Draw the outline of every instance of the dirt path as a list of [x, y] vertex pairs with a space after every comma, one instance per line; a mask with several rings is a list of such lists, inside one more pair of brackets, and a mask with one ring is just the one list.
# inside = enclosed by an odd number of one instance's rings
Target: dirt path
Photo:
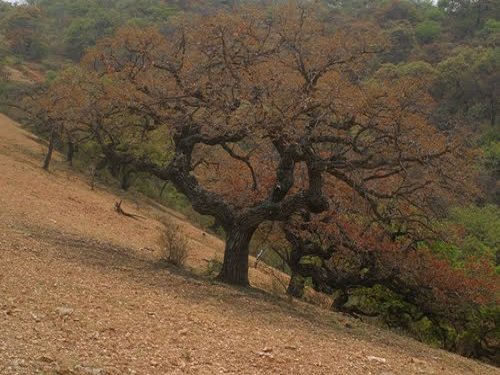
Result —
[[[444, 375], [473, 374], [500, 374], [499, 370], [360, 323], [315, 307], [274, 297], [257, 290], [244, 290], [224, 286], [187, 272], [157, 267], [157, 242], [161, 226], [155, 219], [160, 211], [145, 205], [137, 207], [126, 201], [126, 208], [147, 218], [135, 221], [113, 212], [113, 203], [120, 198], [104, 190], [91, 191], [85, 178], [67, 170], [56, 160], [55, 172], [47, 173], [39, 169], [42, 147], [10, 120], [0, 115], [0, 374], [217, 374], [358, 374], [389, 375], [434, 374]], [[178, 218], [171, 217], [179, 222], [190, 243], [190, 265], [194, 268], [203, 264], [203, 260], [221, 252], [222, 242]], [[267, 277], [256, 270], [252, 270], [254, 285]]]

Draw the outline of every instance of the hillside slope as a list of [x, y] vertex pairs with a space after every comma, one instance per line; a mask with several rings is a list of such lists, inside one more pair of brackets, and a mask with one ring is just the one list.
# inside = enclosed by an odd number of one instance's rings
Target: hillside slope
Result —
[[[56, 160], [55, 172], [46, 173], [39, 167], [43, 149], [33, 136], [19, 128], [14, 122], [0, 115], [0, 374], [216, 374], [366, 374], [383, 375], [436, 374], [500, 374], [498, 369], [442, 351], [430, 348], [413, 340], [371, 327], [314, 307], [269, 296], [257, 290], [246, 290], [228, 287], [185, 272], [157, 267], [157, 243], [161, 227], [155, 217], [166, 214], [179, 223], [190, 244], [190, 266], [201, 268], [204, 260], [221, 254], [223, 242], [186, 223], [178, 214], [161, 211], [144, 203], [125, 201], [125, 208], [144, 217], [136, 221], [113, 212], [113, 203], [120, 198], [102, 189], [91, 191], [85, 178], [66, 169]], [[251, 278], [254, 285], [266, 277], [259, 270], [252, 269]]]

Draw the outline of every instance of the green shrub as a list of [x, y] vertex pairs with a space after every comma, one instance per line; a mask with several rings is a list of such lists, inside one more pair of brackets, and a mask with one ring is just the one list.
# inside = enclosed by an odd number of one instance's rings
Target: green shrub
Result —
[[213, 276], [217, 275], [221, 272], [222, 268], [222, 261], [218, 259], [214, 256], [213, 258], [208, 260], [207, 263], [206, 270], [206, 274], [209, 276]]
[[440, 35], [441, 31], [441, 27], [439, 23], [431, 20], [427, 20], [418, 24], [415, 29], [415, 33], [417, 38], [420, 42], [425, 44], [433, 41]]

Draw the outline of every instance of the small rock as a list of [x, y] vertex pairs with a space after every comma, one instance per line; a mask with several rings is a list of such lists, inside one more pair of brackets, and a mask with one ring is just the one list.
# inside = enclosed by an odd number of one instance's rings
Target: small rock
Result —
[[271, 354], [272, 353], [266, 352], [260, 351], [262, 352], [257, 352], [257, 353], [260, 357], [272, 359], [275, 357]]
[[265, 347], [262, 351], [265, 353], [269, 353], [273, 351], [273, 349], [268, 347]]
[[38, 360], [39, 361], [47, 363], [53, 363], [56, 361], [53, 358], [43, 355], [39, 357]]
[[13, 360], [12, 365], [14, 367], [26, 367], [26, 361], [23, 359], [18, 358]]
[[367, 359], [370, 361], [372, 361], [380, 363], [385, 363], [387, 362], [385, 358], [373, 356], [367, 356]]
[[21, 312], [21, 310], [17, 309], [13, 308], [15, 309], [8, 309], [6, 312], [6, 313], [8, 316], [12, 316], [19, 312]]
[[104, 369], [100, 368], [96, 368], [88, 366], [77, 365], [74, 369], [79, 372], [90, 375], [105, 375], [106, 373]]
[[411, 363], [420, 364], [425, 364], [426, 362], [422, 360], [415, 358], [411, 358], [410, 361]]
[[37, 322], [37, 323], [42, 321], [42, 317], [41, 316], [34, 313], [31, 313], [31, 315], [35, 322]]
[[189, 332], [188, 329], [184, 328], [185, 329], [181, 329], [178, 333], [179, 335], [184, 336]]
[[68, 316], [73, 314], [74, 310], [75, 309], [64, 307], [58, 307], [56, 310], [57, 313], [62, 317]]
[[55, 370], [55, 374], [58, 375], [74, 375], [75, 373], [70, 369], [66, 367], [62, 367]]
[[186, 367], [186, 363], [179, 359], [175, 358], [170, 361], [172, 365], [177, 367], [184, 368]]

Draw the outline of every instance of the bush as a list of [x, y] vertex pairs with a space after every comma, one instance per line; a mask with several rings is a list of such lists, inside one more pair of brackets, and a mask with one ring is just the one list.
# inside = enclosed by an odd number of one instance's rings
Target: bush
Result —
[[421, 23], [417, 25], [415, 32], [417, 38], [420, 42], [425, 44], [433, 41], [440, 35], [441, 31], [441, 25], [437, 22], [428, 20]]
[[162, 253], [161, 260], [168, 263], [178, 267], [183, 267], [188, 256], [188, 252], [187, 239], [180, 233], [179, 226], [170, 222], [164, 222], [165, 227], [161, 238], [160, 243]]
[[209, 276], [213, 276], [217, 275], [221, 272], [223, 264], [221, 260], [219, 260], [214, 254], [213, 258], [208, 260], [207, 263], [206, 274]]

